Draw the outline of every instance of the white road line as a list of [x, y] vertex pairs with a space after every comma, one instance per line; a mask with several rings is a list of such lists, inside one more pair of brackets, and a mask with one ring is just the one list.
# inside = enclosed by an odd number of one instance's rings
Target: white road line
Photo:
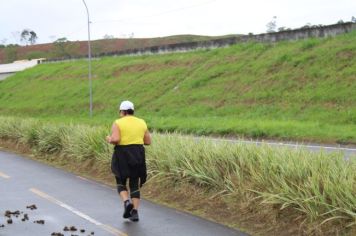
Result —
[[77, 215], [82, 218], [110, 233], [113, 235], [118, 236], [128, 236], [126, 233], [122, 232], [115, 228], [109, 225], [106, 225], [94, 219], [87, 215], [68, 205], [45, 193], [35, 188], [32, 188], [28, 190], [39, 196], [49, 201], [66, 209]]
[[10, 178], [11, 177], [2, 172], [0, 172], [0, 177], [7, 179], [8, 179]]

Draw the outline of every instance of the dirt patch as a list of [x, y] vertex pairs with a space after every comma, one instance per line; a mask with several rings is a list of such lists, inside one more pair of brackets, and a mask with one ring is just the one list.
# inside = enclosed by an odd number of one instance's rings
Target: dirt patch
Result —
[[170, 68], [181, 67], [185, 67], [189, 68], [193, 66], [196, 61], [195, 60], [185, 61], [171, 60], [173, 61], [169, 61], [159, 64], [158, 63], [152, 64], [144, 63], [131, 65], [125, 66], [114, 71], [112, 75], [114, 76], [112, 77], [118, 77], [123, 74], [128, 73], [132, 73], [151, 72], [165, 70]]
[[336, 54], [336, 56], [340, 59], [346, 60], [350, 60], [354, 58], [355, 57], [355, 53], [351, 50], [347, 49], [342, 51], [341, 51]]

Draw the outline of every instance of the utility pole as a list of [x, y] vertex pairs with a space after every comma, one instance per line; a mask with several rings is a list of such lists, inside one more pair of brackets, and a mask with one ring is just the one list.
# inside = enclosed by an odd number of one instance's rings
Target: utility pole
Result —
[[82, 0], [85, 6], [87, 12], [87, 16], [88, 32], [88, 69], [89, 87], [90, 105], [90, 116], [91, 118], [93, 114], [92, 93], [92, 82], [91, 65], [91, 53], [90, 36], [90, 21], [88, 8], [86, 4], [85, 0]]

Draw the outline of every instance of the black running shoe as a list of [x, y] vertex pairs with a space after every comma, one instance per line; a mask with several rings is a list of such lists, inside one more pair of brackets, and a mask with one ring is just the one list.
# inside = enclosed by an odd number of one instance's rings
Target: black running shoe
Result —
[[131, 212], [133, 208], [133, 204], [128, 200], [127, 199], [124, 203], [124, 211], [123, 218], [127, 218], [131, 217]]
[[134, 208], [131, 212], [131, 217], [129, 217], [130, 220], [134, 222], [140, 221], [139, 220], [138, 211], [135, 209]]

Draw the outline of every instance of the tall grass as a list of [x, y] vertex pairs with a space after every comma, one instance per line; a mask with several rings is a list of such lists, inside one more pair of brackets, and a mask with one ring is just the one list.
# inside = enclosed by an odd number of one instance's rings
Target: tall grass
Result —
[[10, 117], [0, 117], [0, 139], [6, 139], [13, 140], [19, 143], [25, 144], [31, 147], [36, 151], [47, 154], [61, 154], [80, 161], [88, 159], [94, 159], [100, 162], [109, 162], [109, 159], [112, 148], [107, 144], [103, 138], [108, 134], [108, 129], [103, 127], [92, 127], [84, 125], [70, 124], [53, 124], [33, 119], [21, 119]]
[[[153, 144], [147, 148], [147, 162], [150, 176], [167, 180], [174, 184], [182, 180], [222, 194], [229, 194], [239, 200], [241, 196], [255, 204], [266, 204], [275, 206], [281, 209], [293, 209], [299, 211], [301, 216], [305, 218], [307, 223], [330, 224], [337, 224], [349, 229], [356, 226], [356, 157], [345, 160], [341, 154], [313, 153], [302, 149], [274, 148], [267, 145], [257, 146], [248, 144], [220, 142], [175, 134], [155, 134], [153, 136]], [[90, 159], [109, 165], [112, 148], [104, 139], [110, 127], [95, 127], [83, 125], [69, 125], [53, 124], [32, 119], [22, 119], [7, 117], [0, 117], [0, 139], [6, 139], [27, 144], [39, 152], [63, 155], [78, 161]]]
[[156, 135], [152, 148], [148, 149], [149, 157], [149, 169], [157, 174], [168, 176], [177, 180], [184, 178], [189, 179], [192, 183], [212, 188], [232, 194], [251, 192], [264, 204], [271, 204], [286, 208], [294, 208], [305, 214], [310, 221], [314, 221], [324, 219], [322, 223], [335, 220], [344, 220], [348, 226], [355, 226], [356, 220], [356, 163], [354, 158], [346, 162], [341, 154], [313, 153], [303, 149], [294, 150], [283, 148], [275, 148], [265, 145], [261, 147], [243, 144], [217, 143], [213, 141], [182, 137], [178, 135]]

